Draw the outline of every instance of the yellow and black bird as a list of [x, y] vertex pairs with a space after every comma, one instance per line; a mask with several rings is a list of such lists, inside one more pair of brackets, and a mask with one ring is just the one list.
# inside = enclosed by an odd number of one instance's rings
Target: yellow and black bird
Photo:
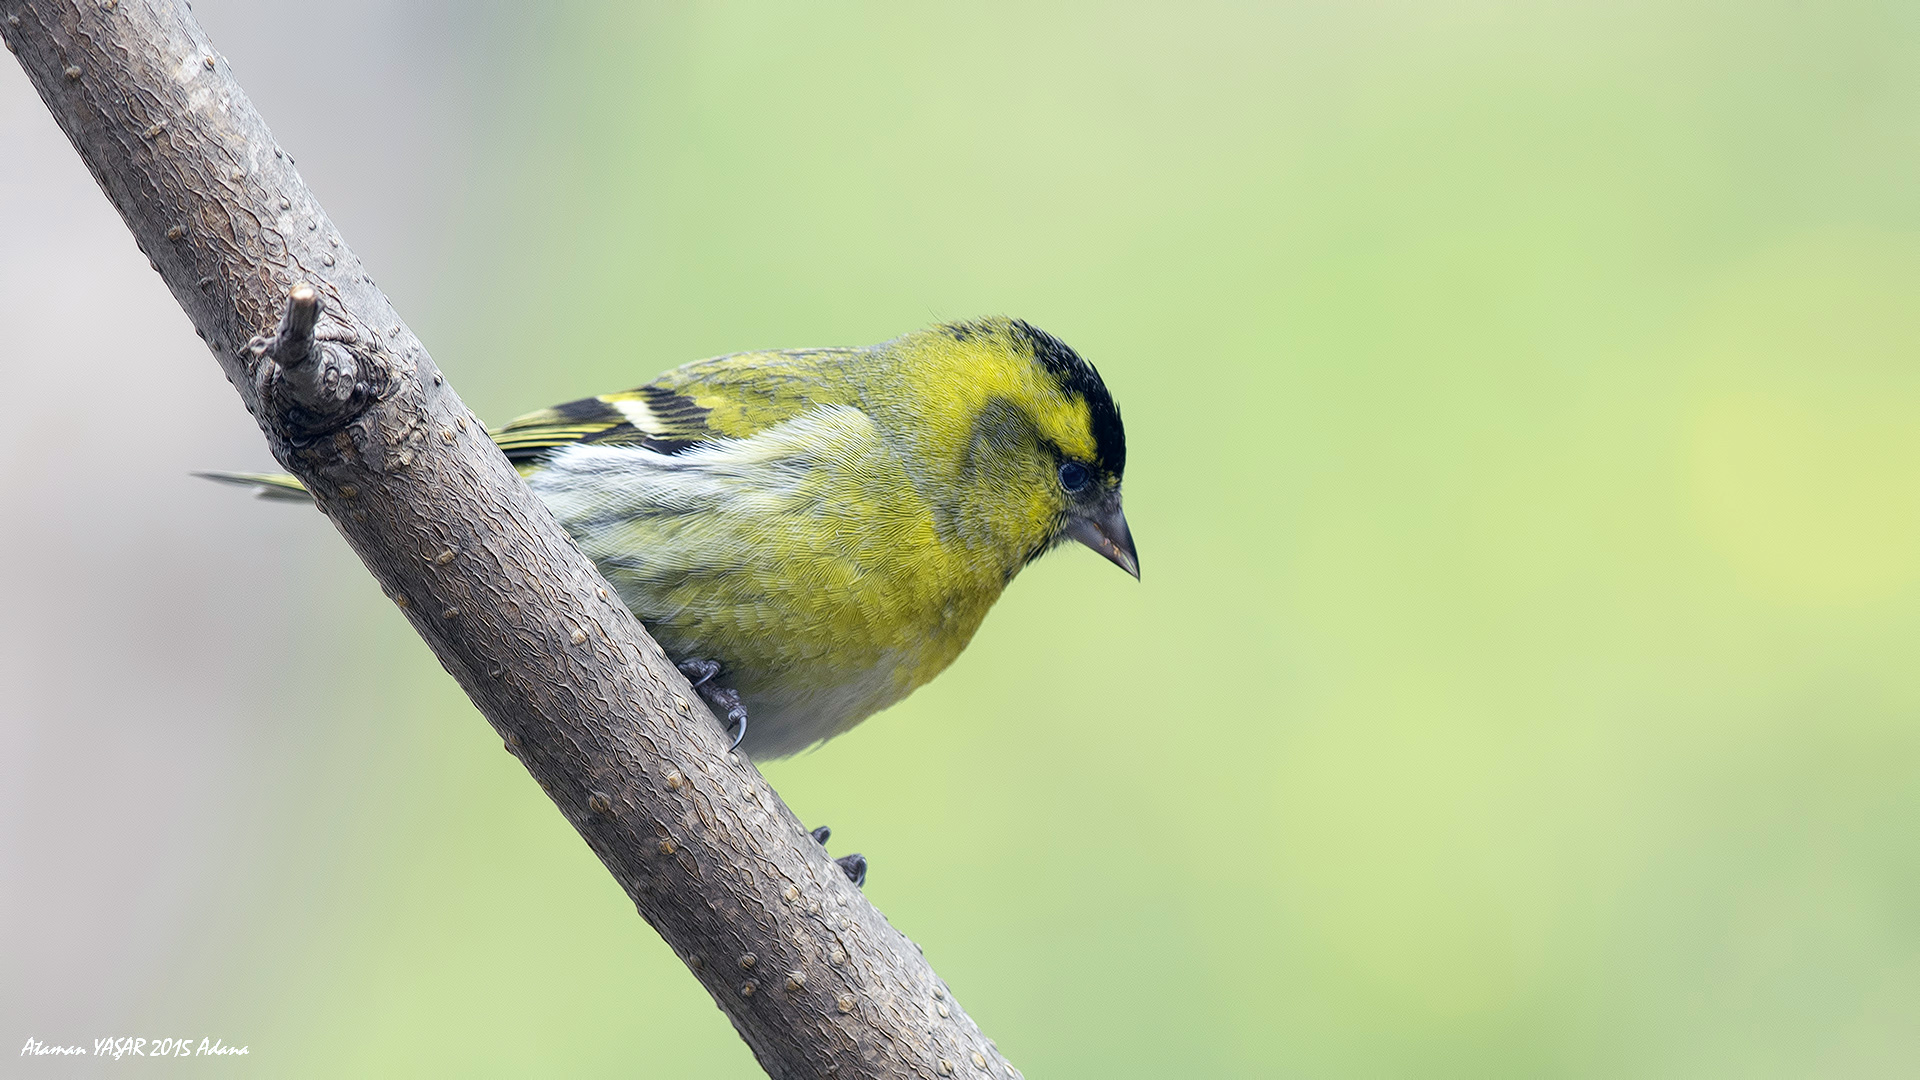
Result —
[[[725, 717], [739, 747], [756, 759], [786, 756], [845, 731], [935, 677], [960, 653], [1018, 570], [1063, 541], [1082, 542], [1138, 578], [1138, 560], [1120, 500], [1126, 450], [1120, 413], [1096, 370], [1063, 342], [1021, 320], [992, 318], [937, 326], [873, 346], [742, 353], [690, 363], [633, 390], [579, 400], [519, 418], [492, 433], [495, 441], [650, 632]], [[285, 475], [208, 474], [278, 495], [305, 497], [297, 481]]]

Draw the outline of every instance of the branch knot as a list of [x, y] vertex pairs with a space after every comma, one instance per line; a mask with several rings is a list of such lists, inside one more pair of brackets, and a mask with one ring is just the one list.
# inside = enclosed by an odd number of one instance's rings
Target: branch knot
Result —
[[338, 429], [363, 411], [370, 399], [369, 383], [352, 351], [339, 342], [315, 332], [325, 304], [314, 287], [303, 281], [292, 286], [276, 332], [253, 337], [241, 353], [252, 369], [265, 413], [275, 419], [293, 442], [304, 442]]

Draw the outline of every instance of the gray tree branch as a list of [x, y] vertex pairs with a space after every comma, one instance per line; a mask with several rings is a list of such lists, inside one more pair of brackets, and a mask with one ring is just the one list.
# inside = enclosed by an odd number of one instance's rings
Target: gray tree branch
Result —
[[300, 479], [385, 591], [658, 932], [702, 982], [771, 1077], [1018, 1076], [956, 1003], [915, 947], [850, 884], [750, 763], [734, 753], [706, 707], [499, 453], [332, 224], [181, 0], [0, 0], [0, 34], [259, 424], [276, 458]]

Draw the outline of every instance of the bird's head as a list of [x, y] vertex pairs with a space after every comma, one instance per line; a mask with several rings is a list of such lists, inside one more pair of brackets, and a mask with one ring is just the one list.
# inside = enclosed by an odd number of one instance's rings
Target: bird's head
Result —
[[905, 353], [920, 389], [907, 436], [921, 451], [939, 490], [933, 502], [942, 509], [943, 526], [975, 545], [1000, 552], [1008, 575], [1060, 543], [1071, 540], [1087, 545], [1138, 579], [1139, 561], [1122, 508], [1121, 490], [1126, 456], [1125, 435], [1119, 411], [1096, 369], [1063, 342], [1021, 320], [995, 318], [938, 326], [889, 344]]

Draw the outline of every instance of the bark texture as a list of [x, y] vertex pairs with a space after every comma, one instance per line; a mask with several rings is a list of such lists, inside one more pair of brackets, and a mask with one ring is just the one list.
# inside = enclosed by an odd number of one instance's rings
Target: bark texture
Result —
[[278, 461], [300, 478], [376, 579], [656, 930], [683, 958], [772, 1077], [1018, 1076], [953, 999], [915, 947], [848, 882], [750, 763], [735, 753], [702, 702], [498, 452], [320, 207], [181, 0], [0, 0], [0, 34], [261, 426]]

